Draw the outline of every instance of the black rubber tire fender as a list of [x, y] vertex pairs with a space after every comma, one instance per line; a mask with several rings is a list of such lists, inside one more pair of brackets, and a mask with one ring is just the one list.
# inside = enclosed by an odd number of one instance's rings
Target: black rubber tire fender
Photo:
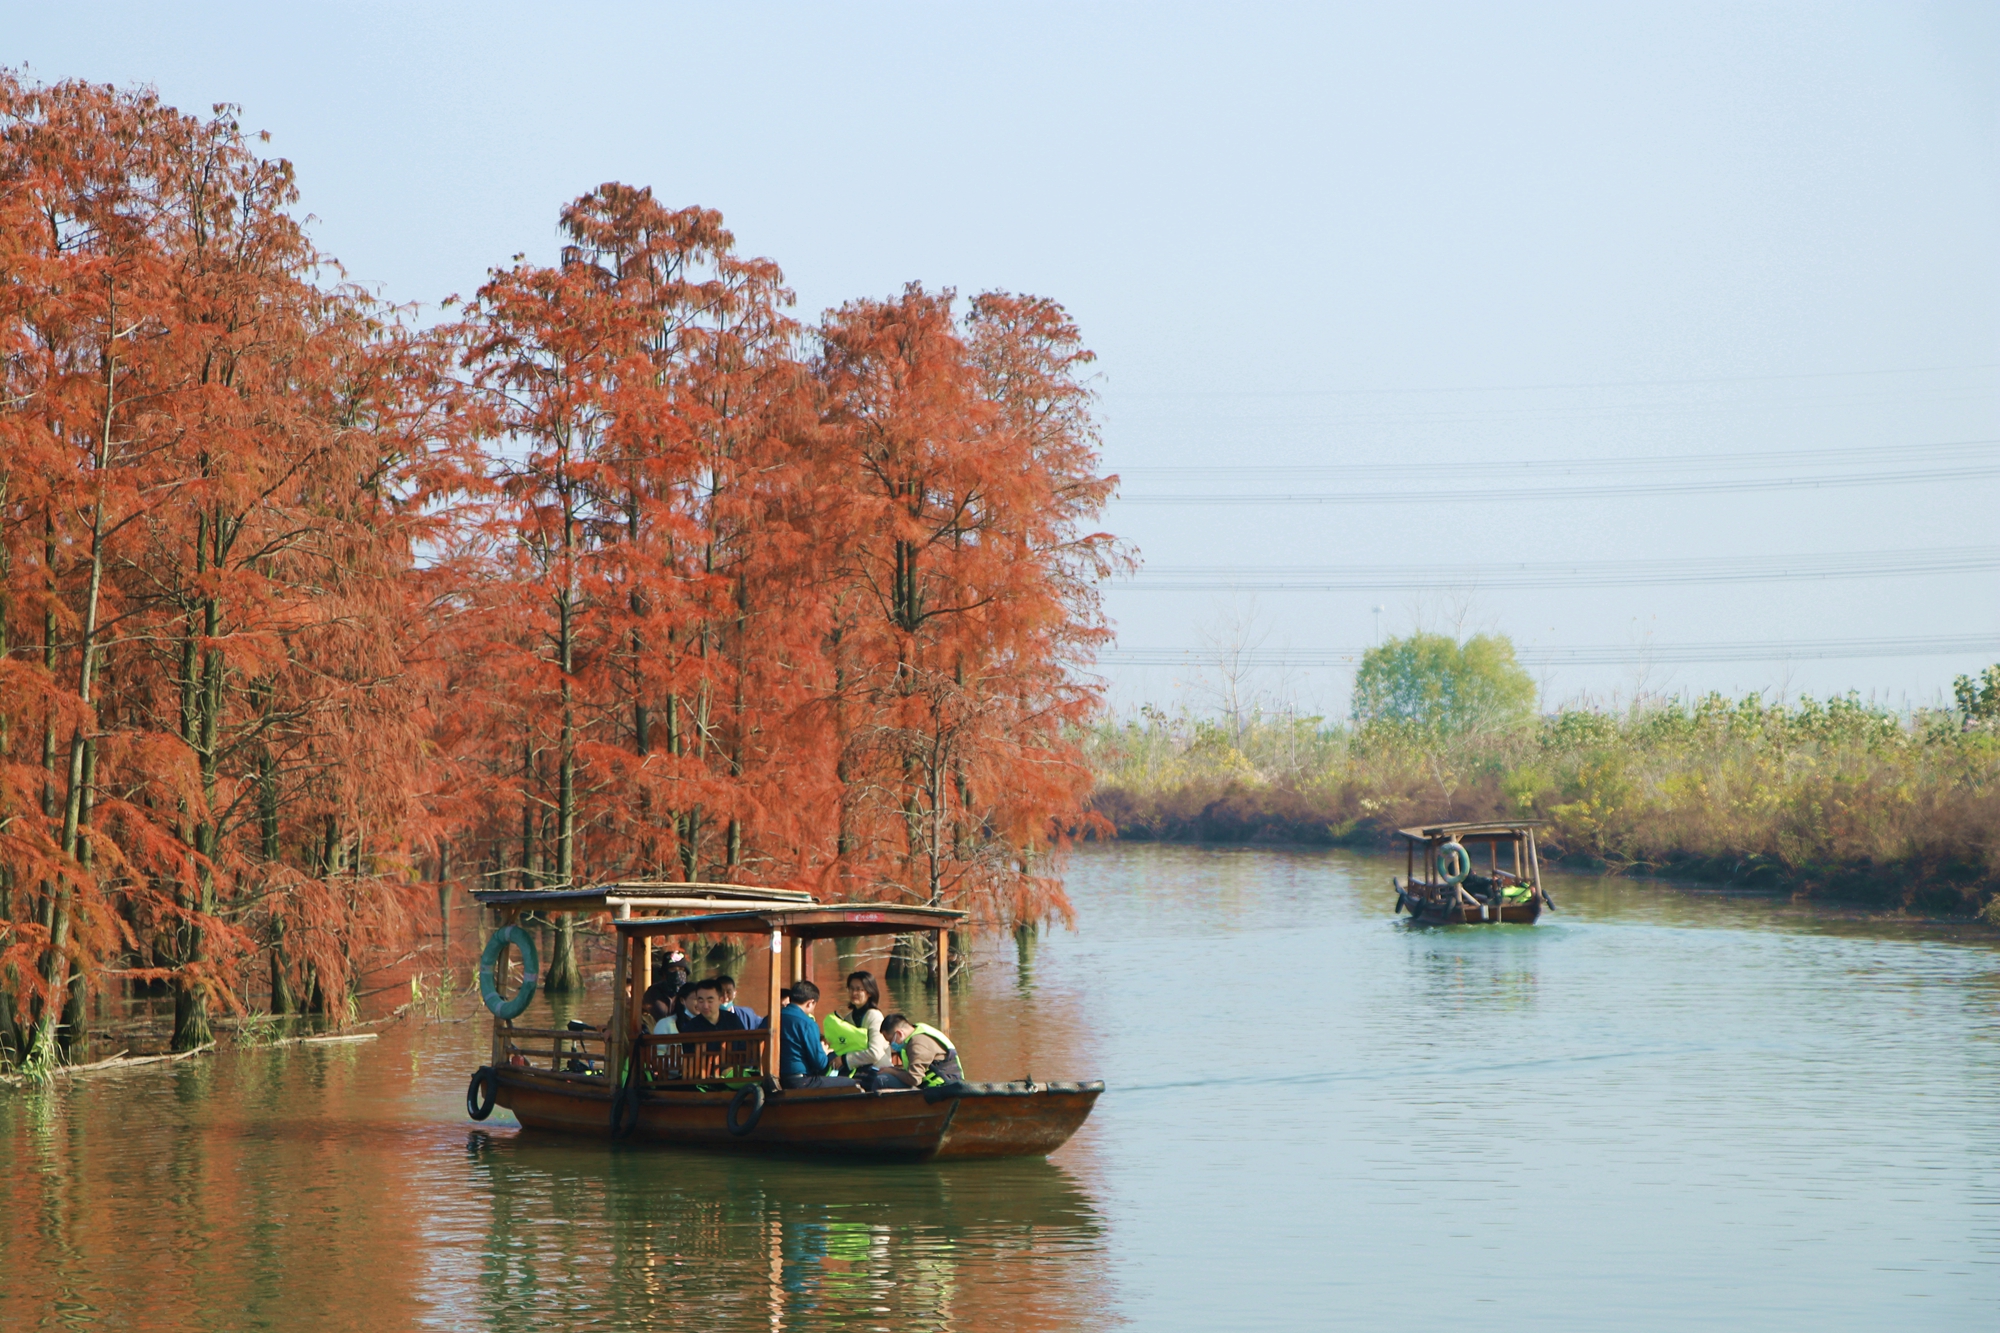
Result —
[[[726, 1129], [732, 1137], [744, 1138], [755, 1130], [768, 1100], [766, 1091], [762, 1083], [752, 1083], [738, 1090], [728, 1105], [725, 1118]], [[741, 1112], [747, 1101], [749, 1108], [747, 1118], [741, 1118]]]
[[614, 1093], [611, 1103], [610, 1120], [610, 1133], [615, 1140], [628, 1137], [637, 1126], [639, 1113], [640, 1093], [639, 1089], [628, 1084], [618, 1088]]
[[498, 1087], [497, 1073], [489, 1066], [482, 1066], [473, 1074], [466, 1093], [466, 1108], [469, 1117], [476, 1121], [484, 1121], [490, 1116], [496, 1104]]

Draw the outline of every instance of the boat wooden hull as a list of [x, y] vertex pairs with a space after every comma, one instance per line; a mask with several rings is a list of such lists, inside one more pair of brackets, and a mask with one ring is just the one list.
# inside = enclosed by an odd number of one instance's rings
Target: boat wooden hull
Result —
[[1543, 900], [1538, 896], [1523, 903], [1505, 903], [1497, 907], [1487, 906], [1483, 914], [1479, 905], [1468, 906], [1462, 903], [1439, 903], [1412, 895], [1405, 898], [1404, 903], [1414, 923], [1426, 925], [1463, 924], [1534, 924], [1543, 911]]
[[1398, 888], [1399, 907], [1418, 925], [1534, 925], [1542, 916], [1542, 894], [1523, 903], [1503, 903], [1499, 906], [1471, 904], [1442, 897], [1429, 897], [1420, 891], [1413, 893]]
[[[1063, 1144], [1088, 1117], [1103, 1084], [1091, 1084], [963, 1084], [941, 1089], [910, 1089], [870, 1093], [842, 1088], [789, 1090], [770, 1096], [752, 1132], [739, 1137], [728, 1132], [727, 1113], [735, 1091], [649, 1090], [641, 1097], [634, 1126], [626, 1140], [732, 1152], [811, 1152], [908, 1161], [1045, 1156]], [[499, 1070], [496, 1103], [511, 1110], [524, 1128], [611, 1139], [611, 1089], [599, 1078], [506, 1067]]]

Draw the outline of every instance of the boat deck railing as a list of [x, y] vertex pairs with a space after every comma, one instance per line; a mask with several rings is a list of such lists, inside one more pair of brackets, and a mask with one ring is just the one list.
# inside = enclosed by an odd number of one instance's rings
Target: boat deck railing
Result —
[[758, 1030], [648, 1035], [634, 1039], [634, 1049], [643, 1071], [655, 1083], [689, 1083], [712, 1082], [735, 1077], [754, 1077], [761, 1071], [771, 1034], [769, 1029]]
[[508, 1064], [518, 1067], [543, 1068], [556, 1072], [579, 1073], [603, 1073], [606, 1060], [606, 1035], [600, 1030], [578, 1029], [528, 1028], [504, 1024], [501, 1028], [502, 1054]]

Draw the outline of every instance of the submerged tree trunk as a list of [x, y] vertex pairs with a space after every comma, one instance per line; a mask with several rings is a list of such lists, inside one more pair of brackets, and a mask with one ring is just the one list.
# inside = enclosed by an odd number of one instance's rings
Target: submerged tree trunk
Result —
[[274, 927], [274, 936], [269, 955], [269, 1012], [275, 1016], [287, 1016], [299, 1007], [292, 991], [283, 950], [282, 925]]
[[902, 979], [921, 975], [930, 977], [930, 956], [934, 951], [929, 944], [929, 936], [917, 933], [895, 935], [885, 972], [886, 976], [893, 979]]

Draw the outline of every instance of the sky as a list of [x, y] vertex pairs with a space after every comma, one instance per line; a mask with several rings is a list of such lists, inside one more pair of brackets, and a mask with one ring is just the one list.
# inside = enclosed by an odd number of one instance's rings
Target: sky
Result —
[[1104, 461], [1122, 484], [1103, 521], [1143, 562], [1104, 594], [1119, 639], [1104, 668], [1114, 706], [1212, 707], [1228, 691], [1326, 715], [1344, 715], [1355, 654], [1411, 629], [1510, 635], [1548, 704], [1684, 692], [1846, 693], [1923, 706], [2000, 651], [2000, 4], [792, 5], [32, 5], [0, 0], [0, 61], [37, 77], [151, 85], [183, 110], [229, 101], [295, 165], [316, 238], [358, 282], [430, 308], [518, 254], [553, 262], [561, 204], [609, 179], [722, 211], [743, 251], [779, 261], [805, 315], [904, 285], [1031, 292], [1064, 302], [1095, 352]]

